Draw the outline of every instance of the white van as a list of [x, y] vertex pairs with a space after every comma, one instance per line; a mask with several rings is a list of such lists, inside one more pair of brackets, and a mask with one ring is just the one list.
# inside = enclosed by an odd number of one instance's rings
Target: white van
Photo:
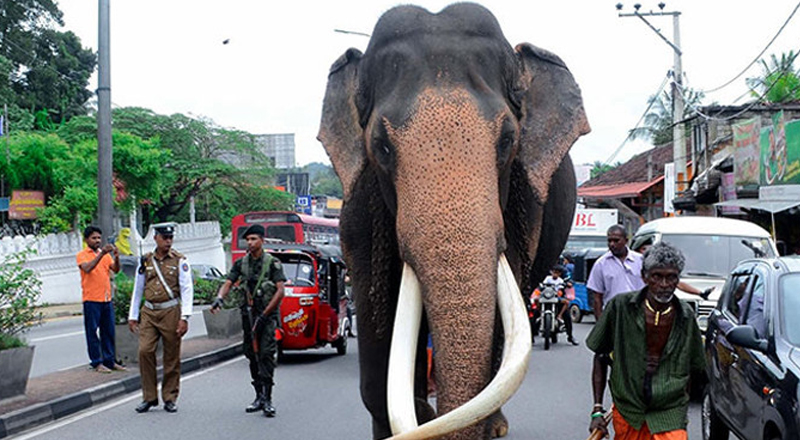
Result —
[[640, 227], [630, 242], [630, 248], [634, 250], [662, 241], [666, 242], [680, 249], [686, 258], [686, 264], [680, 280], [702, 291], [710, 287], [715, 287], [708, 300], [703, 300], [698, 296], [678, 291], [678, 296], [692, 305], [697, 312], [700, 329], [705, 330], [707, 318], [717, 303], [723, 285], [730, 271], [742, 260], [755, 257], [763, 257], [772, 258], [778, 255], [777, 249], [768, 232], [754, 223], [727, 218], [683, 216], [659, 219], [647, 223]]

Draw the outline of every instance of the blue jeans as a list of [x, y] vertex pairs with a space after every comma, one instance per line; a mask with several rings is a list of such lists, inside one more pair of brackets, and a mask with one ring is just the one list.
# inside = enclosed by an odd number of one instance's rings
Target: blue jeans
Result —
[[83, 306], [84, 323], [88, 353], [90, 360], [91, 367], [96, 367], [101, 363], [109, 368], [113, 368], [115, 361], [115, 330], [113, 302], [102, 302], [84, 301]]

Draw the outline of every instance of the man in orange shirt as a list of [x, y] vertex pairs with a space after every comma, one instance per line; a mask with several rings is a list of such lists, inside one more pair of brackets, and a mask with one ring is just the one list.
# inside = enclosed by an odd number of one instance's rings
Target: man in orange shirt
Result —
[[83, 233], [86, 248], [77, 254], [77, 263], [80, 270], [81, 278], [84, 323], [87, 345], [91, 368], [100, 373], [109, 373], [113, 370], [125, 370], [115, 362], [115, 338], [114, 315], [110, 277], [111, 271], [118, 272], [120, 267], [118, 250], [111, 244], [107, 244], [101, 248], [102, 234], [100, 229], [94, 226], [88, 226]]

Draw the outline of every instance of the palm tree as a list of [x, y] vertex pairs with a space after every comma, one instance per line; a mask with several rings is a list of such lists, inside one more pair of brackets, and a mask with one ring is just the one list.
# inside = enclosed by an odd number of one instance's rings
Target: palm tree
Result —
[[[648, 102], [650, 106], [650, 110], [645, 114], [643, 126], [631, 130], [630, 134], [630, 138], [634, 140], [639, 139], [651, 141], [655, 145], [662, 145], [671, 142], [673, 138], [673, 100], [671, 91], [664, 91], [659, 95], [651, 96]], [[704, 97], [704, 93], [688, 88], [684, 90], [684, 119], [692, 116]]]
[[784, 103], [800, 100], [800, 70], [795, 69], [794, 64], [795, 60], [800, 53], [796, 53], [792, 50], [787, 53], [782, 53], [779, 59], [775, 54], [770, 55], [770, 59], [769, 63], [764, 59], [760, 60], [762, 71], [762, 76], [746, 79], [747, 85], [751, 88], [753, 96], [759, 97], [764, 95], [763, 101], [770, 103]]

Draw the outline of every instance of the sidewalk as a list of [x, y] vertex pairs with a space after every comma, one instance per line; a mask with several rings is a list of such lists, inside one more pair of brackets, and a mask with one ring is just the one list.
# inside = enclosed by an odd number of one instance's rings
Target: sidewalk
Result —
[[[93, 406], [132, 392], [140, 392], [140, 377], [137, 364], [128, 364], [128, 371], [116, 371], [110, 374], [100, 374], [83, 366], [30, 379], [24, 396], [0, 401], [0, 438], [4, 438], [42, 424], [56, 420]], [[185, 374], [242, 355], [242, 345], [240, 336], [227, 339], [211, 339], [204, 336], [183, 340], [181, 348], [181, 372]], [[82, 303], [44, 307], [41, 311], [45, 320], [82, 314]]]

